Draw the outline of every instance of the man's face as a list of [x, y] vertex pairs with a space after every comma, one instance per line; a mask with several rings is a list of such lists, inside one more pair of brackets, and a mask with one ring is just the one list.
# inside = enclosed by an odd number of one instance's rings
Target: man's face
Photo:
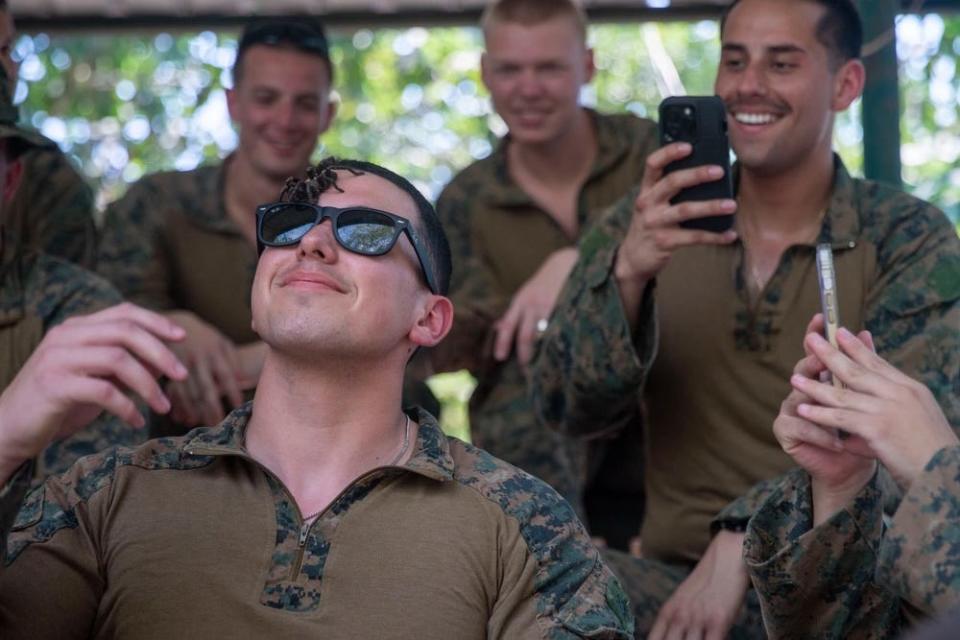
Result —
[[579, 112], [579, 93], [582, 86], [590, 81], [594, 71], [592, 53], [585, 46], [576, 24], [570, 17], [559, 16], [539, 24], [530, 26], [509, 22], [494, 22], [488, 29], [486, 36], [486, 50], [482, 62], [483, 80], [491, 94], [494, 108], [508, 126], [512, 140], [520, 144], [546, 144], [558, 139], [571, 126]]
[[[373, 257], [355, 254], [341, 247], [334, 238], [330, 219], [311, 229], [296, 246], [265, 249], [260, 259], [252, 288], [253, 328], [274, 349], [290, 353], [337, 355], [355, 357], [365, 354], [380, 355], [396, 350], [405, 340], [416, 320], [417, 301], [430, 293], [423, 281], [417, 256], [406, 235], [402, 233], [393, 249], [384, 255]], [[418, 215], [414, 202], [407, 194], [383, 178], [369, 174], [356, 176], [340, 170], [337, 181], [344, 193], [332, 188], [320, 196], [319, 205], [341, 207], [360, 205], [391, 212], [417, 223]]]
[[231, 117], [239, 129], [239, 152], [262, 174], [274, 180], [280, 181], [292, 175], [302, 174], [317, 144], [318, 136], [329, 127], [334, 112], [329, 100], [330, 78], [326, 64], [320, 57], [294, 50], [255, 44], [246, 52], [241, 76], [234, 89], [228, 92], [228, 104]]
[[726, 105], [731, 144], [743, 168], [763, 173], [774, 174], [793, 169], [815, 154], [830, 149], [834, 112], [849, 105], [837, 100], [837, 73], [831, 70], [829, 51], [816, 37], [816, 27], [825, 9], [812, 2], [792, 0], [744, 0], [730, 12], [722, 36], [722, 51], [715, 89]]
[[14, 95], [19, 71], [17, 63], [14, 61], [12, 55], [16, 34], [14, 22], [11, 14], [7, 11], [0, 11], [0, 63], [6, 72], [8, 80], [10, 84], [10, 96]]

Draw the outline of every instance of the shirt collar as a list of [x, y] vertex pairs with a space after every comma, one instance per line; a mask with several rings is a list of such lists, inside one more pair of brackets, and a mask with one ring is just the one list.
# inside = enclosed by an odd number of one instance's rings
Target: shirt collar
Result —
[[[616, 118], [600, 117], [596, 111], [585, 108], [594, 128], [597, 144], [597, 155], [585, 184], [591, 182], [616, 167], [630, 149], [632, 140], [618, 128]], [[511, 140], [509, 132], [499, 143], [490, 158], [496, 180], [487, 190], [487, 196], [498, 206], [511, 207], [530, 206], [535, 204], [528, 194], [517, 185], [510, 175], [507, 164], [507, 148]]]
[[[419, 425], [417, 437], [412, 455], [403, 468], [408, 471], [439, 481], [453, 480], [455, 464], [449, 449], [449, 444], [436, 419], [421, 407], [412, 407], [408, 412], [412, 420], [416, 420]], [[252, 400], [234, 410], [218, 425], [214, 427], [197, 429], [186, 436], [182, 448], [183, 453], [189, 456], [221, 456], [236, 455], [250, 459], [244, 444], [246, 427], [253, 409]]]
[[[829, 243], [834, 249], [853, 248], [860, 234], [861, 227], [857, 181], [851, 177], [840, 157], [835, 153], [833, 156], [834, 166], [833, 182], [829, 199], [816, 243]], [[739, 177], [739, 165], [734, 165], [733, 170], [733, 181], [736, 189]]]

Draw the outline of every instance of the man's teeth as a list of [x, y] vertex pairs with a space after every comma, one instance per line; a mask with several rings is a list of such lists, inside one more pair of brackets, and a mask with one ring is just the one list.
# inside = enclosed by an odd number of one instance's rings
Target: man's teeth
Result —
[[754, 125], [773, 123], [777, 118], [771, 114], [736, 113], [734, 117], [739, 123]]

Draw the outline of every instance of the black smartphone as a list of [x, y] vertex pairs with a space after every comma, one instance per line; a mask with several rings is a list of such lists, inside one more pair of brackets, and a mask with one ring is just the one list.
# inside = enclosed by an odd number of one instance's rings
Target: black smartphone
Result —
[[[716, 96], [676, 96], [667, 98], [659, 105], [660, 137], [661, 145], [682, 142], [690, 143], [693, 149], [690, 155], [667, 165], [665, 173], [705, 165], [718, 165], [724, 169], [724, 176], [718, 180], [697, 185], [683, 190], [671, 199], [671, 205], [682, 202], [733, 198], [729, 146], [725, 108], [721, 99]], [[734, 216], [729, 214], [682, 221], [681, 226], [692, 229], [699, 229], [720, 233], [733, 227]]]

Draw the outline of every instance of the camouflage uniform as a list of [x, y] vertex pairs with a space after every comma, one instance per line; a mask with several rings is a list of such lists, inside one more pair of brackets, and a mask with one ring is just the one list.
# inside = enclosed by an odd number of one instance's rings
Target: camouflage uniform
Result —
[[[562, 295], [533, 365], [532, 388], [535, 410], [549, 425], [573, 434], [588, 434], [599, 428], [636, 423], [638, 393], [643, 395], [648, 427], [645, 466], [648, 511], [641, 534], [645, 558], [679, 565], [695, 564], [710, 540], [710, 520], [730, 501], [761, 480], [776, 478], [794, 466], [776, 442], [770, 429], [782, 399], [788, 395], [790, 373], [802, 354], [802, 340], [807, 322], [820, 309], [813, 245], [790, 246], [758, 300], [750, 301], [741, 268], [743, 248], [739, 242], [724, 247], [694, 247], [678, 251], [646, 292], [636, 331], [627, 324], [611, 266], [632, 215], [632, 197], [627, 198], [581, 242], [581, 258]], [[837, 157], [832, 195], [817, 242], [829, 242], [834, 248], [842, 325], [871, 330], [880, 353], [897, 367], [930, 386], [952, 424], [960, 424], [960, 260], [960, 240], [942, 212], [920, 200], [871, 182], [850, 178]], [[721, 525], [742, 530], [755, 505], [742, 501]], [[630, 593], [635, 602], [649, 601], [642, 593]], [[634, 583], [643, 590], [643, 575]]]
[[[457, 315], [451, 334], [431, 353], [436, 370], [469, 369], [479, 382], [470, 402], [471, 436], [479, 446], [546, 481], [579, 509], [586, 472], [584, 452], [564, 437], [543, 427], [535, 418], [529, 404], [526, 377], [514, 356], [502, 363], [493, 360], [493, 324], [505, 313], [513, 296], [554, 251], [575, 245], [577, 239], [568, 237], [552, 217], [515, 184], [507, 169], [507, 138], [492, 155], [469, 166], [455, 177], [438, 198], [437, 209], [450, 241], [454, 259], [451, 292]], [[646, 158], [657, 146], [657, 128], [653, 122], [628, 115], [602, 115], [590, 112], [596, 133], [598, 148], [597, 159], [580, 193], [578, 204], [578, 229], [585, 229], [641, 179]]]
[[[42, 254], [24, 253], [16, 245], [3, 248], [3, 253], [12, 255], [0, 259], [0, 390], [7, 387], [33, 352], [47, 331], [73, 316], [90, 314], [121, 302], [119, 294], [103, 279], [71, 263]], [[55, 442], [48, 446], [37, 461], [36, 475], [38, 479], [64, 471], [78, 458], [118, 444], [135, 445], [145, 440], [145, 430], [134, 429], [106, 412], [85, 428], [67, 439]]]
[[107, 208], [99, 246], [98, 271], [116, 286], [126, 300], [157, 311], [188, 310], [218, 329], [235, 344], [245, 344], [259, 339], [251, 329], [250, 293], [257, 262], [256, 249], [227, 214], [224, 198], [224, 177], [228, 159], [223, 165], [203, 167], [187, 172], [167, 172], [149, 175], [134, 184], [121, 199]]
[[31, 461], [21, 466], [0, 490], [0, 548], [6, 549], [7, 537], [15, 517], [20, 507], [33, 478], [33, 467]]
[[31, 149], [19, 157], [23, 167], [22, 179], [12, 200], [5, 205], [5, 226], [24, 246], [74, 263], [91, 270], [95, 265], [96, 241], [94, 218], [94, 198], [92, 190], [53, 141], [47, 140], [49, 147]]
[[[416, 412], [420, 426], [412, 456], [404, 467], [383, 467], [360, 476], [316, 519], [306, 524], [286, 486], [245, 452], [244, 435], [252, 404], [234, 411], [219, 427], [196, 429], [185, 437], [154, 440], [137, 449], [122, 448], [88, 458], [28, 496], [9, 537], [0, 582], [0, 630], [5, 638], [58, 638], [91, 630], [96, 637], [278, 637], [463, 639], [504, 638], [629, 638], [632, 628], [627, 600], [620, 585], [603, 563], [567, 503], [543, 483], [473, 447], [444, 436], [429, 413]], [[56, 592], [57, 606], [37, 611]]]
[[884, 491], [875, 477], [848, 506], [814, 529], [809, 476], [800, 469], [790, 473], [769, 494], [748, 526], [744, 552], [748, 569], [762, 603], [765, 624], [772, 638], [838, 637], [877, 638], [895, 637], [900, 629], [921, 616], [939, 615], [960, 607], [960, 517], [960, 447], [950, 447], [937, 452], [903, 498], [888, 529], [883, 522]]

